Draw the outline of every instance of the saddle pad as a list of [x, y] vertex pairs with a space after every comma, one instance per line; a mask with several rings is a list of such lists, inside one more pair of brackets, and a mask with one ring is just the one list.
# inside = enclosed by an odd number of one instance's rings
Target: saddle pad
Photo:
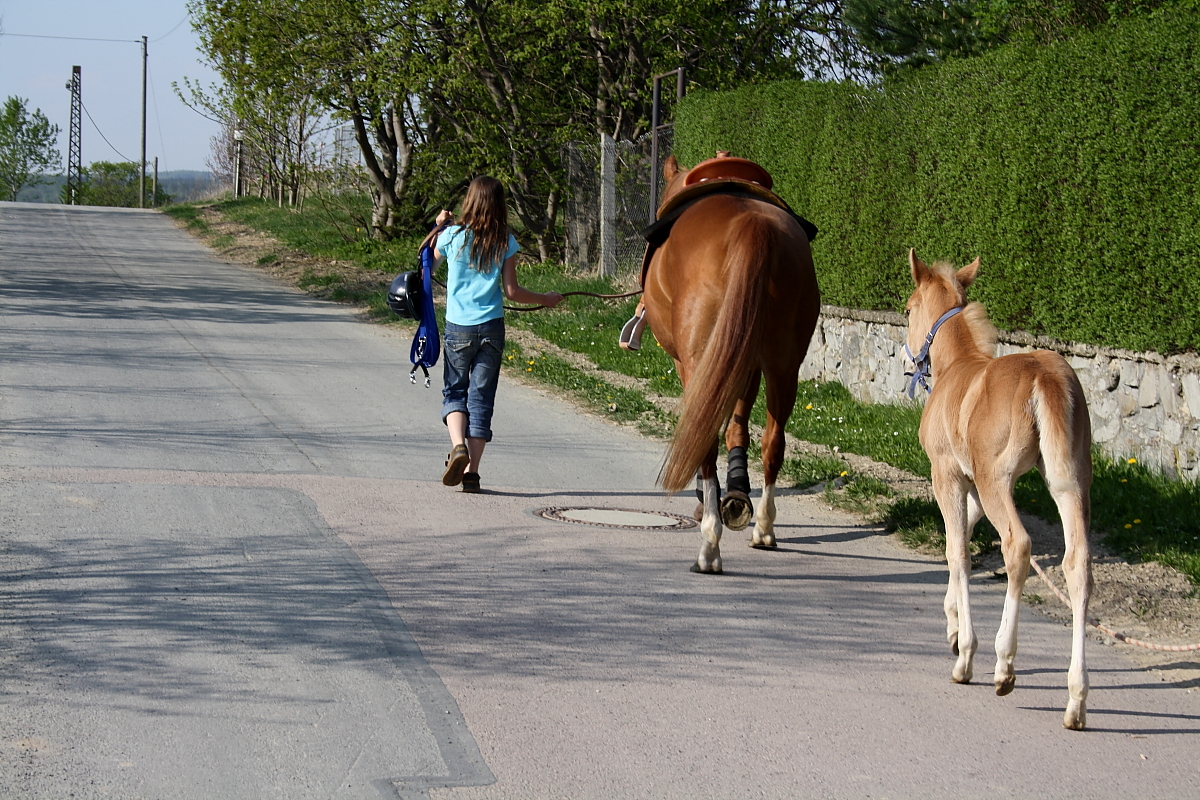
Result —
[[[656, 221], [642, 230], [641, 234], [648, 242], [643, 258], [640, 280], [643, 287], [650, 262], [654, 253], [667, 239], [676, 220], [695, 202], [712, 194], [724, 194], [761, 200], [784, 210], [799, 223], [811, 243], [817, 237], [819, 230], [815, 224], [795, 213], [783, 199], [770, 190], [762, 186], [742, 180], [728, 178], [695, 184], [685, 188], [665, 201], [659, 208]], [[730, 159], [718, 159], [725, 162]]]

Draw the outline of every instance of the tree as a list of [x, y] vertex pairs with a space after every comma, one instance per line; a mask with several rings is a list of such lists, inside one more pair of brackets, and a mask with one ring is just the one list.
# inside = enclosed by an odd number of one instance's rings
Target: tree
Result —
[[[137, 207], [139, 203], [138, 181], [141, 176], [140, 164], [133, 162], [109, 162], [99, 161], [81, 169], [80, 184], [76, 190], [75, 203], [83, 205], [125, 207]], [[171, 198], [162, 189], [160, 184], [157, 195], [153, 199], [154, 205], [163, 205], [170, 202]], [[151, 178], [145, 178], [145, 195], [150, 196], [152, 189]], [[62, 193], [66, 195], [66, 186]]]
[[243, 114], [267, 97], [278, 97], [284, 108], [295, 108], [301, 98], [312, 98], [336, 120], [348, 121], [361, 151], [373, 204], [371, 227], [375, 238], [387, 239], [393, 230], [431, 219], [430, 210], [449, 201], [474, 173], [488, 172], [504, 182], [524, 236], [533, 239], [543, 260], [555, 251], [558, 207], [564, 192], [563, 145], [572, 139], [598, 141], [600, 131], [631, 139], [649, 129], [652, 76], [681, 66], [706, 88], [721, 89], [743, 82], [795, 76], [844, 77], [856, 69], [854, 42], [844, 31], [841, 0], [192, 0], [190, 6], [203, 51], [225, 80], [233, 107]]
[[[240, 121], [253, 118], [266, 98], [274, 98], [273, 106], [280, 110], [304, 107], [309, 116], [324, 111], [351, 124], [366, 167], [373, 204], [371, 227], [374, 238], [388, 240], [401, 221], [397, 215], [407, 199], [415, 147], [422, 142], [422, 126], [408, 66], [417, 55], [410, 3], [403, 0], [193, 0], [191, 7], [203, 51], [229, 87], [231, 107]], [[385, 51], [404, 54], [399, 61], [383, 55]]]
[[11, 95], [0, 110], [0, 197], [13, 201], [23, 187], [43, 182], [43, 176], [47, 170], [57, 170], [61, 161], [61, 155], [55, 146], [60, 129], [50, 123], [40, 110], [36, 108], [31, 114], [27, 110], [27, 101]]

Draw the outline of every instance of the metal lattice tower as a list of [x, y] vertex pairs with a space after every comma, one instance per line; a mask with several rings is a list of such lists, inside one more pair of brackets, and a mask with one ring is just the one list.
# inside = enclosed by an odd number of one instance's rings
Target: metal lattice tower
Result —
[[73, 66], [71, 81], [66, 86], [71, 92], [70, 126], [67, 163], [66, 202], [70, 204], [76, 204], [76, 193], [79, 187], [81, 179], [81, 120], [82, 112], [81, 89], [81, 66]]

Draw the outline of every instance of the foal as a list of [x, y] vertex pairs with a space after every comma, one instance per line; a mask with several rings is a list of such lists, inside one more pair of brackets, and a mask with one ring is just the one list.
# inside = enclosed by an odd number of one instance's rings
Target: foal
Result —
[[944, 603], [948, 640], [957, 658], [951, 680], [970, 683], [977, 644], [969, 606], [970, 536], [975, 525], [984, 513], [999, 531], [1008, 580], [1002, 620], [996, 638], [995, 686], [998, 696], [1013, 690], [1019, 604], [1030, 566], [1031, 542], [1013, 504], [1012, 489], [1018, 477], [1037, 465], [1058, 508], [1063, 524], [1066, 551], [1062, 564], [1070, 593], [1073, 619], [1072, 651], [1068, 677], [1069, 698], [1063, 725], [1079, 731], [1085, 727], [1088, 681], [1084, 651], [1086, 615], [1092, 584], [1088, 538], [1092, 473], [1090, 421], [1082, 388], [1073, 370], [1059, 354], [1043, 350], [995, 358], [995, 333], [980, 303], [967, 304], [965, 293], [978, 274], [979, 260], [955, 272], [949, 264], [925, 265], [910, 250], [910, 264], [915, 290], [905, 306], [909, 324], [906, 346], [917, 362], [914, 383], [932, 375], [934, 386], [922, 413], [919, 436], [931, 463], [933, 489], [945, 523], [949, 584]]

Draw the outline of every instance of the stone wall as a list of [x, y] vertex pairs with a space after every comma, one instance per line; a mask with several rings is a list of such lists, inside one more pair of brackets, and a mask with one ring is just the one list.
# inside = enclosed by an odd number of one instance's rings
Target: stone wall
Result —
[[[1200, 358], [1193, 354], [1166, 357], [1155, 353], [1139, 353], [1063, 342], [1021, 333], [1000, 332], [997, 356], [1045, 348], [1062, 353], [1080, 377], [1090, 410], [1094, 442], [1115, 458], [1135, 457], [1142, 463], [1190, 480], [1200, 477]], [[897, 313], [860, 311], [825, 305], [801, 372], [801, 379], [841, 382], [861, 401], [892, 404], [907, 402], [905, 370], [909, 367], [902, 352], [907, 330], [906, 319]]]

